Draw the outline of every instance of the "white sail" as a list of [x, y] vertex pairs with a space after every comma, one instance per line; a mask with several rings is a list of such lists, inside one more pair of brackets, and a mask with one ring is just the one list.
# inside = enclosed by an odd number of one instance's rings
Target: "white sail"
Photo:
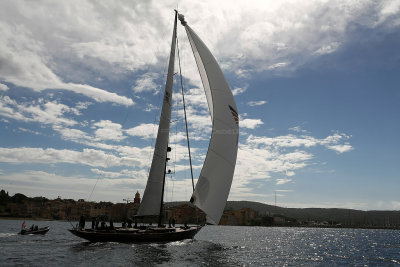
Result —
[[237, 108], [230, 88], [217, 62], [207, 47], [188, 25], [184, 20], [182, 15], [179, 18], [185, 27], [196, 61], [198, 67], [205, 92], [212, 120], [212, 131], [210, 143], [204, 164], [198, 181], [190, 201], [207, 214], [207, 223], [214, 224], [218, 224], [226, 204], [230, 189], [234, 172], [237, 157], [239, 126]]
[[171, 48], [168, 70], [163, 103], [162, 108], [156, 142], [151, 166], [147, 183], [138, 213], [139, 216], [146, 216], [159, 215], [163, 196], [165, 171], [165, 166], [166, 162], [169, 137], [172, 101], [173, 85], [174, 66], [176, 42], [176, 15], [175, 20]]

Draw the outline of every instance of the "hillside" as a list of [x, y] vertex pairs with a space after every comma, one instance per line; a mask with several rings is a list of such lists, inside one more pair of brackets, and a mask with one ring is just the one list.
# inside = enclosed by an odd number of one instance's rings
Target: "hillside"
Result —
[[298, 220], [331, 221], [337, 222], [348, 225], [361, 225], [359, 224], [368, 225], [400, 225], [400, 211], [365, 211], [350, 209], [328, 208], [289, 208], [277, 207], [257, 202], [245, 201], [228, 201], [225, 210], [238, 210], [244, 208], [250, 208], [256, 211], [261, 215], [281, 215]]
[[[239, 210], [245, 208], [249, 208], [256, 211], [261, 216], [274, 216], [279, 215], [295, 219], [301, 221], [323, 221], [339, 223], [345, 225], [364, 225], [387, 226], [400, 225], [400, 211], [366, 211], [350, 209], [328, 208], [285, 208], [252, 201], [228, 201], [225, 208], [225, 211], [230, 210]], [[168, 207], [178, 206], [184, 204], [188, 204], [188, 202], [171, 202], [164, 204]]]

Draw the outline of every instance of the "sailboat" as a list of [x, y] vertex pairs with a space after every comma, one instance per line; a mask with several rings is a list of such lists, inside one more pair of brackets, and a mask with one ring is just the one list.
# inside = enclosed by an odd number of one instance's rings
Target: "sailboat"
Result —
[[[122, 242], [167, 242], [192, 239], [205, 224], [218, 224], [226, 204], [232, 181], [236, 162], [238, 145], [239, 123], [237, 108], [230, 88], [217, 62], [210, 51], [194, 31], [190, 28], [182, 14], [175, 10], [174, 24], [168, 70], [160, 119], [153, 157], [147, 183], [137, 216], [141, 217], [152, 216], [158, 216], [158, 225], [126, 228], [116, 228], [104, 230], [88, 229], [79, 226], [69, 231], [75, 235], [93, 242], [105, 242], [109, 241]], [[173, 227], [166, 227], [163, 223], [163, 208], [164, 190], [168, 153], [172, 150], [169, 146], [169, 132], [170, 128], [176, 44], [177, 34], [177, 22], [178, 18], [184, 27], [190, 43], [197, 65], [205, 92], [212, 121], [212, 131], [209, 145], [205, 160], [196, 186], [194, 186], [192, 170], [192, 179], [193, 193], [189, 201], [206, 214], [206, 221], [200, 225]], [[188, 142], [189, 157], [190, 155], [190, 147]]]

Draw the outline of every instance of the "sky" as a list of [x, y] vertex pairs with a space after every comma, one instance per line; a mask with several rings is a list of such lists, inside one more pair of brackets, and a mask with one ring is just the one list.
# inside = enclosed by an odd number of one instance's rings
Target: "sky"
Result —
[[[399, 184], [400, 142], [400, 0], [364, 1], [347, 0], [315, 1], [212, 1], [21, 1], [5, 0], [0, 2], [0, 187], [12, 195], [19, 192], [31, 197], [66, 198], [118, 202], [133, 198], [137, 190], [143, 195], [152, 156], [167, 68], [175, 8], [185, 15], [187, 21], [213, 53], [219, 63], [234, 94], [240, 117], [240, 131], [238, 155], [232, 186], [228, 200], [248, 200], [288, 207], [348, 208], [366, 210], [400, 210]], [[178, 42], [187, 110], [195, 180], [199, 174], [207, 151], [211, 129], [211, 120], [199, 74], [183, 27], [178, 24]], [[165, 201], [188, 201], [192, 191], [178, 82], [175, 89], [170, 141], [172, 149]]]

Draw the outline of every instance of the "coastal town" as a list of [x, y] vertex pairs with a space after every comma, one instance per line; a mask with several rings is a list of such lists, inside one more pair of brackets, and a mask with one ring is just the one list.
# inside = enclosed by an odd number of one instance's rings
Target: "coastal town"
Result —
[[[326, 209], [287, 209], [255, 202], [228, 202], [218, 225], [247, 226], [283, 226], [328, 227], [371, 228], [381, 228], [400, 229], [400, 211], [373, 211], [367, 212], [352, 210]], [[141, 198], [140, 193], [136, 192], [133, 199], [125, 199], [124, 203], [101, 202], [67, 199], [58, 198], [51, 200], [44, 197], [30, 197], [17, 193], [12, 196], [4, 190], [0, 190], [0, 218], [12, 218], [78, 221], [82, 215], [89, 220], [95, 218], [117, 222], [124, 222], [132, 219], [139, 209]], [[172, 218], [177, 224], [205, 222], [205, 214], [188, 202], [164, 203], [164, 214], [165, 222]]]

